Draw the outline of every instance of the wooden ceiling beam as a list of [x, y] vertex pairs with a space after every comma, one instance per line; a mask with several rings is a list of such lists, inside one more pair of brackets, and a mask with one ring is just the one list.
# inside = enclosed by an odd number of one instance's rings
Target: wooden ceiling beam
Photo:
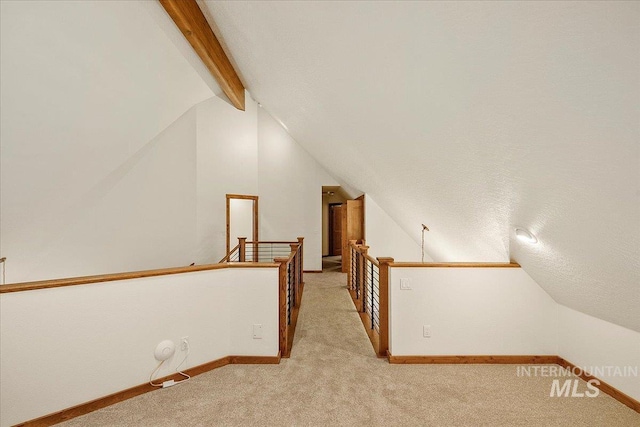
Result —
[[238, 109], [245, 111], [245, 96], [244, 87], [237, 74], [201, 10], [195, 0], [158, 0], [207, 67], [231, 102]]

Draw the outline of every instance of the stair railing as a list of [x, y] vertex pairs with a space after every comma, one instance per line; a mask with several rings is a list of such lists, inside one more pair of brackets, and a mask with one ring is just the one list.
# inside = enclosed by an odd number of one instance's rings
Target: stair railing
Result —
[[389, 323], [388, 318], [389, 311], [388, 288], [389, 263], [394, 262], [393, 258], [379, 258], [375, 259], [368, 254], [369, 247], [364, 244], [359, 244], [354, 240], [349, 242], [346, 261], [348, 266], [347, 284], [349, 292], [376, 353], [380, 357], [386, 357], [388, 352]]

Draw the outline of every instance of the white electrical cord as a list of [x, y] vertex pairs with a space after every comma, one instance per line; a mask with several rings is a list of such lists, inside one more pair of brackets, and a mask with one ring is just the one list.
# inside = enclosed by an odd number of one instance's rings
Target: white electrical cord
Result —
[[164, 360], [160, 362], [155, 369], [151, 374], [149, 380], [149, 384], [155, 387], [161, 387], [164, 385], [160, 384], [157, 384], [153, 383], [153, 377], [158, 371], [163, 364], [164, 364], [165, 360]]
[[176, 383], [181, 383], [186, 381], [190, 379], [191, 377], [187, 374], [178, 369], [186, 362], [190, 352], [190, 346], [188, 341], [185, 341], [187, 347], [187, 351], [184, 358], [183, 359], [176, 367], [176, 372], [184, 376], [186, 378], [183, 380]]
[[[153, 377], [159, 370], [166, 360], [161, 361], [151, 374], [149, 378], [149, 384], [152, 386], [165, 388], [182, 383], [192, 378], [187, 374], [178, 369], [181, 366], [185, 363], [187, 359], [190, 352], [190, 347], [187, 341], [187, 352], [185, 356], [181, 362], [177, 365], [176, 370], [177, 373], [185, 377], [185, 379], [178, 381], [169, 380], [164, 382], [160, 384], [153, 383]], [[168, 381], [172, 381], [170, 385], [164, 386]]]

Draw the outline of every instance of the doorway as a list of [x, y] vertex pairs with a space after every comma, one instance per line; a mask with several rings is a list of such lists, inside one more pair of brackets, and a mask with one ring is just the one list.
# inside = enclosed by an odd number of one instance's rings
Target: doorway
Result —
[[329, 236], [329, 256], [342, 256], [342, 229], [343, 203], [329, 203], [329, 228], [328, 232]]
[[341, 271], [342, 237], [342, 213], [341, 206], [348, 200], [348, 195], [338, 186], [322, 186], [322, 261], [323, 271]]
[[228, 254], [232, 248], [236, 246], [238, 237], [245, 237], [251, 241], [258, 242], [258, 196], [231, 194], [226, 194], [226, 253]]

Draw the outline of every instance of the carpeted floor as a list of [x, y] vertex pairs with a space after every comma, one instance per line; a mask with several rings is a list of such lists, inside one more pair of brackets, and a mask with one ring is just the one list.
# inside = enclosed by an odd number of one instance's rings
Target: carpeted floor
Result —
[[322, 264], [323, 272], [340, 272], [342, 264], [341, 263], [341, 258], [343, 258], [340, 255], [336, 256], [324, 256], [322, 259]]
[[391, 365], [375, 356], [345, 287], [345, 275], [334, 272], [305, 275], [306, 286], [291, 358], [282, 360], [279, 365], [231, 365], [203, 374], [180, 386], [152, 392], [66, 422], [68, 426], [396, 426], [640, 426], [640, 415], [604, 394], [594, 398], [550, 398], [551, 377], [517, 377], [515, 365]]

